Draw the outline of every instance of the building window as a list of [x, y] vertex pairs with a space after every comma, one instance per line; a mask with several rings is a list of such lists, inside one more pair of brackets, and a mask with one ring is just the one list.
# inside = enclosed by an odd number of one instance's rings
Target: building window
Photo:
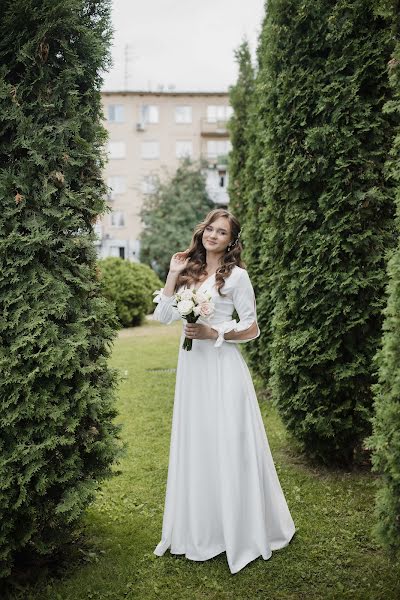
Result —
[[177, 141], [176, 144], [176, 157], [178, 158], [191, 157], [193, 152], [192, 143], [192, 141]]
[[126, 149], [125, 142], [109, 141], [108, 144], [108, 148], [109, 158], [112, 159], [121, 159], [125, 158], [126, 154]]
[[141, 157], [144, 159], [158, 159], [160, 154], [159, 146], [159, 142], [157, 141], [144, 141], [141, 145]]
[[125, 224], [124, 213], [121, 211], [113, 211], [111, 214], [111, 225], [115, 227], [123, 227]]
[[228, 175], [222, 170], [212, 169], [207, 169], [206, 176], [206, 189], [209, 196], [212, 199], [214, 203], [222, 205], [228, 205], [229, 199], [227, 192], [228, 179]]
[[208, 158], [216, 158], [219, 156], [225, 156], [230, 152], [231, 148], [231, 144], [230, 140], [208, 140], [207, 143], [207, 154]]
[[149, 175], [145, 175], [142, 180], [141, 188], [143, 194], [154, 194], [156, 191], [158, 186], [157, 185], [158, 180], [156, 176], [151, 174]]
[[124, 259], [125, 257], [125, 247], [123, 246], [115, 246], [113, 245], [109, 247], [109, 256], [114, 257], [119, 257]]
[[142, 105], [140, 109], [140, 119], [141, 123], [146, 124], [153, 124], [159, 122], [159, 110], [158, 106], [152, 105]]
[[214, 123], [218, 121], [228, 121], [233, 113], [232, 107], [225, 105], [209, 105], [207, 108], [207, 121], [210, 123]]
[[111, 122], [124, 122], [124, 106], [120, 104], [110, 104], [112, 105], [108, 105], [108, 121]]
[[109, 200], [114, 200], [118, 194], [122, 194], [126, 192], [126, 177], [122, 176], [110, 176], [107, 180], [107, 184], [110, 189], [109, 192]]
[[175, 109], [175, 122], [180, 124], [183, 123], [192, 123], [192, 107], [190, 106], [176, 106]]

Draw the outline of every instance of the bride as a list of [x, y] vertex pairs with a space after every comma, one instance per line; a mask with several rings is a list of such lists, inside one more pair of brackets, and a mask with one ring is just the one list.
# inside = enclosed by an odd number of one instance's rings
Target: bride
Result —
[[[241, 259], [240, 224], [228, 210], [214, 209], [195, 228], [190, 247], [173, 255], [165, 285], [159, 292], [153, 318], [165, 324], [181, 319], [183, 324], [178, 359], [169, 456], [169, 462], [161, 540], [153, 552], [161, 557], [169, 547], [171, 554], [184, 554], [190, 560], [205, 561], [225, 551], [231, 574], [236, 573], [260, 555], [265, 561], [271, 557], [272, 551], [288, 545], [296, 530], [276, 472], [249, 369], [237, 345], [259, 337], [260, 331], [257, 323], [256, 304], [252, 284]], [[187, 323], [180, 315], [174, 305], [174, 293], [186, 288], [210, 292], [216, 309], [209, 321], [201, 318], [194, 324]], [[192, 351], [182, 348], [183, 337], [192, 338]], [[235, 308], [240, 321], [231, 318]]]

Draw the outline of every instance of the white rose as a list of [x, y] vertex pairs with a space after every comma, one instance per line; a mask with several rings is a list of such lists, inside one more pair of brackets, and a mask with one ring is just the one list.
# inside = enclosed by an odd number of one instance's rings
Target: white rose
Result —
[[200, 305], [196, 305], [198, 306], [195, 306], [193, 311], [195, 315], [196, 316], [200, 315], [200, 309], [201, 311]]
[[193, 298], [193, 294], [192, 290], [188, 289], [184, 289], [179, 295], [181, 300], [192, 300]]
[[213, 314], [214, 310], [214, 304], [211, 302], [204, 302], [199, 305], [200, 311], [200, 315], [203, 317], [207, 318], [211, 316]]
[[188, 315], [193, 309], [195, 305], [194, 305], [193, 301], [189, 300], [182, 300], [177, 303], [177, 308], [179, 312], [182, 316]]
[[209, 298], [207, 294], [201, 291], [197, 291], [195, 294], [195, 298], [198, 303], [200, 304], [209, 300]]

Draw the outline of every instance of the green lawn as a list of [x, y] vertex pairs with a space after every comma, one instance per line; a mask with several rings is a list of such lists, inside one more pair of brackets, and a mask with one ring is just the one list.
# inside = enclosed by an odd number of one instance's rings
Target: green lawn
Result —
[[154, 321], [142, 327], [122, 331], [114, 350], [113, 365], [122, 370], [119, 409], [127, 451], [117, 476], [105, 484], [96, 502], [89, 511], [84, 525], [89, 546], [82, 553], [85, 561], [67, 570], [62, 579], [45, 579], [14, 597], [30, 600], [134, 599], [139, 600], [250, 600], [257, 598], [268, 600], [349, 598], [363, 600], [400, 599], [400, 564], [392, 563], [370, 536], [374, 496], [374, 478], [368, 473], [346, 473], [314, 469], [298, 458], [275, 411], [259, 393], [260, 403], [272, 451], [285, 495], [298, 531], [288, 547], [274, 553], [268, 562], [259, 557], [234, 576], [229, 572], [225, 552], [207, 562], [194, 562], [168, 552], [161, 558], [152, 553], [160, 539], [168, 459], [175, 376], [176, 361], [181, 323], [164, 326]]

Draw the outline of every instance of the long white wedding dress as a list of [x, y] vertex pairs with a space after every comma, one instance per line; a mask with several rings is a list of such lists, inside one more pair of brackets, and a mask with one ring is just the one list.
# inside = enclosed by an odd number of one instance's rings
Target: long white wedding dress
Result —
[[[271, 557], [272, 551], [288, 545], [296, 530], [278, 479], [249, 369], [234, 340], [223, 340], [223, 333], [231, 330], [244, 331], [257, 321], [255, 296], [247, 270], [236, 265], [221, 290], [227, 297], [220, 297], [215, 287], [215, 274], [204, 281], [199, 288], [212, 294], [216, 313], [207, 321], [201, 318], [197, 321], [214, 326], [220, 333], [218, 340], [193, 340], [192, 351], [182, 350], [184, 320], [173, 305], [175, 296], [167, 297], [160, 289], [153, 318], [166, 324], [182, 318], [182, 331], [179, 350], [169, 456], [169, 462], [161, 540], [153, 552], [161, 557], [169, 547], [172, 554], [184, 554], [189, 559], [196, 561], [207, 560], [225, 551], [231, 574], [236, 573], [260, 555], [266, 560]], [[237, 310], [239, 322], [232, 320], [233, 308]]]

